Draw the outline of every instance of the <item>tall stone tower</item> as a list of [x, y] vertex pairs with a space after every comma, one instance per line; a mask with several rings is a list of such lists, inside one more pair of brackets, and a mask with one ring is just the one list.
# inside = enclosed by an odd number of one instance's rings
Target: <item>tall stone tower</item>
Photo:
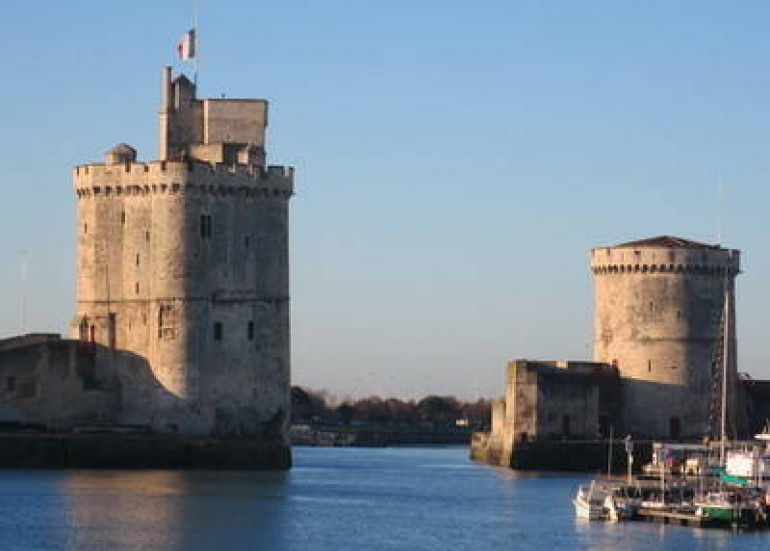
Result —
[[158, 161], [138, 162], [135, 150], [123, 143], [107, 153], [105, 163], [80, 165], [74, 169], [74, 185], [77, 196], [77, 313], [72, 324], [73, 337], [130, 352], [147, 359], [157, 387], [146, 389], [146, 408], [123, 421], [148, 424], [158, 431], [185, 434], [251, 435], [286, 442], [290, 385], [288, 227], [288, 201], [293, 192], [292, 168], [265, 165], [265, 134], [268, 105], [264, 99], [196, 99], [196, 86], [183, 75], [172, 79], [170, 67], [162, 72]]
[[[595, 283], [594, 310], [594, 360], [616, 365], [622, 378], [622, 430], [637, 436], [674, 438], [699, 437], [709, 434], [713, 417], [721, 414], [713, 409], [715, 393], [719, 393], [722, 350], [727, 326], [728, 392], [728, 412], [733, 410], [736, 378], [734, 280], [739, 271], [739, 251], [667, 236], [592, 249], [591, 265]], [[724, 317], [726, 299], [729, 306]]]

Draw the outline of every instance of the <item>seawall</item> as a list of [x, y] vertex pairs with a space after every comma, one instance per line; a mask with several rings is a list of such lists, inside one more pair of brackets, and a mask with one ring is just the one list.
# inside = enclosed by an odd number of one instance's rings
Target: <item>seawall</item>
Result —
[[0, 439], [0, 468], [127, 469], [199, 469], [280, 470], [290, 469], [292, 463], [290, 447], [241, 437], [204, 437], [155, 435], [96, 434], [1, 434]]
[[[493, 465], [506, 467], [518, 470], [594, 472], [606, 472], [610, 447], [609, 440], [559, 440], [523, 441], [515, 443], [508, 458], [504, 451], [489, 445], [488, 433], [475, 433], [472, 440], [470, 455], [473, 460]], [[633, 454], [634, 458], [633, 471], [638, 472], [641, 466], [650, 462], [652, 455], [652, 441], [635, 441]], [[612, 446], [612, 471], [619, 473], [627, 472], [627, 458], [624, 441], [614, 440]]]

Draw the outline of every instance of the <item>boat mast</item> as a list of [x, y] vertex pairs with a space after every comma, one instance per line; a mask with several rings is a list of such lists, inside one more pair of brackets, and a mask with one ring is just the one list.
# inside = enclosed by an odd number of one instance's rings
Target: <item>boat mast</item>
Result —
[[720, 465], [725, 466], [726, 431], [727, 421], [727, 392], [728, 386], [727, 382], [728, 376], [728, 369], [730, 352], [729, 347], [730, 317], [729, 284], [727, 272], [725, 273], [724, 306], [723, 345], [723, 361], [721, 397], [721, 416], [720, 439]]

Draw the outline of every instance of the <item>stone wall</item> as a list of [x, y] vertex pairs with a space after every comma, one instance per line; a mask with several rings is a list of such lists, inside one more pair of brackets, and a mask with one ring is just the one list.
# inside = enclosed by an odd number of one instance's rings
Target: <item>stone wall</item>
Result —
[[[594, 317], [594, 360], [617, 366], [624, 381], [622, 431], [646, 437], [700, 437], [709, 432], [709, 417], [713, 394], [714, 377], [712, 367], [715, 351], [722, 341], [720, 326], [726, 292], [734, 297], [734, 277], [739, 272], [738, 252], [669, 238], [661, 238], [612, 247], [593, 249], [591, 265], [595, 278]], [[730, 386], [732, 390], [736, 375], [734, 299], [730, 311]]]
[[47, 340], [35, 342], [23, 342], [0, 349], [0, 422], [7, 423], [34, 424], [53, 430], [70, 430], [77, 425], [86, 424], [110, 425], [128, 423], [151, 425], [155, 411], [154, 405], [163, 402], [167, 394], [152, 374], [145, 360], [131, 353], [113, 351], [104, 347], [72, 340]]
[[170, 162], [88, 165], [75, 169], [75, 185], [78, 196], [78, 313], [73, 321], [72, 336], [94, 341], [117, 350], [129, 350], [147, 359], [156, 377], [172, 395], [190, 401], [189, 411], [171, 413], [163, 425], [194, 433], [250, 433], [266, 415], [285, 424], [289, 383], [288, 224], [287, 202], [292, 192], [291, 170], [275, 169], [233, 172], [201, 164]]
[[506, 398], [494, 401], [492, 407], [492, 430], [488, 434], [477, 433], [472, 442], [472, 457], [509, 467], [516, 462], [520, 442], [580, 439], [595, 439], [600, 437], [601, 418], [605, 417], [608, 424], [616, 423], [617, 407], [615, 399], [619, 390], [619, 379], [615, 370], [609, 365], [591, 362], [551, 362], [523, 360], [509, 362], [507, 371]]
[[[77, 244], [77, 311], [71, 326], [71, 337], [142, 358], [165, 394], [153, 397], [147, 408], [153, 411], [152, 430], [197, 435], [269, 435], [287, 444], [290, 377], [288, 229], [288, 202], [293, 193], [293, 170], [284, 166], [264, 166], [264, 134], [267, 123], [267, 102], [263, 100], [197, 100], [194, 84], [182, 75], [172, 81], [168, 67], [163, 73], [160, 125], [161, 161], [136, 163], [136, 152], [124, 143], [107, 154], [107, 162], [81, 165], [72, 172], [78, 201]], [[228, 160], [224, 164], [196, 158], [194, 152]]]
[[[47, 339], [25, 341], [18, 338], [12, 347], [8, 341], [0, 341], [0, 425], [34, 425], [46, 430], [69, 432], [87, 427], [112, 428], [122, 426], [131, 426], [155, 433], [172, 432], [166, 424], [171, 412], [181, 417], [191, 409], [190, 401], [171, 393], [154, 374], [148, 361], [139, 355], [77, 340]], [[252, 423], [247, 426], [220, 430], [218, 434], [247, 435], [257, 441], [286, 445], [280, 433], [281, 427], [274, 418], [276, 411], [283, 407], [277, 394], [243, 418], [239, 418], [237, 409], [232, 419], [220, 419], [227, 415], [220, 413], [219, 422]], [[231, 394], [221, 395], [214, 394], [206, 399], [217, 406], [230, 403], [235, 407], [244, 407], [245, 400]], [[212, 409], [212, 421], [217, 412], [213, 406], [204, 401], [201, 410]]]
[[266, 100], [246, 99], [205, 99], [203, 103], [203, 143], [249, 143], [264, 148], [264, 135], [267, 124], [267, 112], [268, 106]]
[[583, 362], [537, 362], [526, 360], [517, 360], [509, 364], [509, 394], [513, 399], [513, 411], [509, 418], [513, 441], [557, 438], [594, 438], [599, 436], [599, 420], [602, 409], [600, 388], [604, 382], [616, 387], [617, 377], [608, 365]]

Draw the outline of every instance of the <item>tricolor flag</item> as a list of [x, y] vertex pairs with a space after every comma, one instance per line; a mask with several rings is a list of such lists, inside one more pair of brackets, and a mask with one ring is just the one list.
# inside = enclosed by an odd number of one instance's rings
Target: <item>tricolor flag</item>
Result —
[[180, 60], [185, 61], [194, 58], [196, 55], [196, 38], [195, 29], [193, 28], [184, 34], [179, 40], [177, 44], [177, 53]]

